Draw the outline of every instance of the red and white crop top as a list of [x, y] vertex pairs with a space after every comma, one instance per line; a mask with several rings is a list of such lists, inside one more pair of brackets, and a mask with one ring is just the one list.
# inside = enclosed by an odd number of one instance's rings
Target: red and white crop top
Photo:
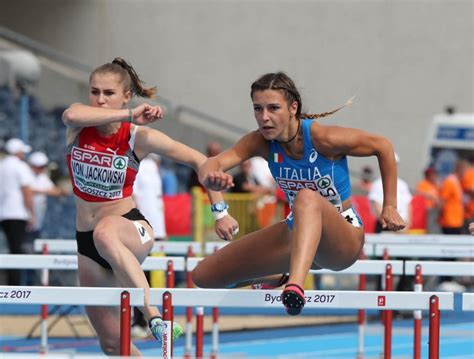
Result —
[[74, 194], [86, 201], [93, 202], [101, 202], [115, 200], [132, 196], [134, 182], [139, 166], [139, 161], [133, 151], [136, 132], [139, 127], [135, 126], [132, 134], [130, 134], [130, 123], [122, 123], [118, 132], [110, 136], [102, 136], [95, 127], [89, 127], [83, 128], [73, 142], [67, 148], [67, 163], [72, 184]]

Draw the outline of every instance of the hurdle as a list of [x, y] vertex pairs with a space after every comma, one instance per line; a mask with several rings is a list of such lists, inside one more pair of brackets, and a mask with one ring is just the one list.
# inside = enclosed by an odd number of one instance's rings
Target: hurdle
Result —
[[[0, 254], [0, 269], [44, 269], [67, 270], [78, 270], [78, 261], [76, 255], [38, 255], [34, 254], [30, 255], [24, 254]], [[184, 271], [186, 267], [184, 257], [147, 257], [142, 264], [143, 270], [167, 270], [169, 261], [173, 263], [174, 270], [179, 271]]]
[[[203, 255], [209, 255], [213, 253], [217, 250], [219, 250], [229, 244], [231, 242], [225, 241], [217, 241], [213, 242], [205, 242]], [[364, 253], [369, 256], [372, 256], [374, 251], [374, 245], [370, 243], [365, 243], [363, 249]]]
[[[354, 291], [307, 291], [305, 295], [307, 302], [305, 308], [344, 309], [414, 310], [430, 310], [429, 359], [439, 358], [439, 340], [440, 310], [454, 310], [454, 298], [453, 293], [419, 292], [391, 292], [369, 291], [362, 292]], [[150, 293], [150, 303], [154, 305], [163, 305], [163, 294], [167, 293], [167, 306], [193, 306], [198, 308], [197, 312], [200, 316], [204, 307], [264, 308], [282, 308], [280, 290], [246, 290], [224, 289], [159, 289], [153, 288]], [[196, 346], [196, 357], [202, 357], [203, 353], [202, 339], [198, 335]], [[384, 352], [384, 358], [391, 358], [391, 352]], [[167, 347], [171, 348], [173, 344], [169, 336]], [[199, 333], [203, 332], [199, 328]]]
[[474, 245], [474, 237], [467, 235], [456, 235], [434, 234], [424, 234], [420, 235], [410, 234], [396, 234], [385, 233], [381, 234], [365, 234], [365, 243], [375, 245], [387, 244], [420, 245], [444, 245], [455, 246], [459, 245], [472, 246]]
[[[42, 286], [48, 286], [49, 270], [78, 270], [78, 260], [76, 255], [46, 255], [0, 254], [0, 269], [42, 269]], [[163, 270], [167, 272], [166, 281], [167, 287], [174, 287], [174, 271], [184, 271], [186, 267], [185, 262], [187, 261], [182, 257], [147, 257], [142, 265], [143, 270], [147, 271], [154, 270]], [[42, 352], [47, 352], [48, 342], [48, 332], [61, 318], [66, 316], [70, 311], [60, 314], [52, 324], [48, 327], [48, 316], [55, 312], [60, 306], [53, 308], [53, 312], [49, 314], [47, 303], [42, 303], [40, 320], [30, 329], [29, 338], [37, 327], [41, 325], [40, 337]]]
[[[341, 271], [336, 272], [326, 269], [310, 270], [310, 273], [319, 274], [354, 275], [359, 275], [359, 290], [365, 289], [365, 275], [373, 275], [384, 274], [387, 280], [386, 286], [386, 290], [391, 290], [393, 279], [393, 275], [400, 275], [404, 273], [404, 265], [403, 261], [397, 260], [358, 260], [351, 266]], [[364, 351], [365, 321], [365, 313], [362, 308], [358, 314], [358, 345], [359, 355], [362, 356]], [[219, 333], [218, 326], [218, 310], [213, 310], [212, 353], [217, 353], [218, 349], [218, 337]], [[392, 323], [391, 316], [387, 316], [384, 321], [384, 346], [390, 347], [391, 343], [391, 331]], [[187, 272], [190, 273], [203, 258], [188, 258], [186, 265]], [[190, 352], [192, 344], [187, 339], [186, 352]], [[187, 338], [191, 335], [187, 330]], [[209, 249], [214, 248], [210, 245]], [[191, 321], [188, 318], [188, 323]]]
[[53, 287], [31, 286], [0, 286], [0, 304], [37, 304], [60, 305], [112, 306], [120, 306], [120, 356], [130, 356], [130, 348], [131, 306], [144, 306], [144, 290], [141, 288], [104, 288], [82, 287]]
[[471, 245], [462, 244], [450, 246], [443, 244], [426, 244], [422, 245], [416, 244], [409, 245], [403, 244], [392, 244], [375, 244], [373, 255], [376, 257], [384, 257], [385, 252], [390, 256], [404, 258], [411, 258], [415, 257], [426, 258], [474, 258], [474, 245], [470, 244]]
[[[439, 275], [462, 276], [474, 276], [474, 262], [455, 262], [433, 261], [405, 261], [404, 266], [404, 271], [406, 275], [414, 275], [415, 277], [414, 291], [419, 292], [423, 291], [423, 276], [435, 276]], [[418, 310], [414, 312], [414, 353], [413, 357], [417, 359], [421, 358], [421, 326], [422, 312]]]
[[[76, 240], [72, 239], [34, 239], [34, 251], [39, 253], [43, 251], [46, 245], [46, 247], [49, 253], [77, 253], [77, 245]], [[162, 252], [167, 254], [182, 255], [187, 255], [190, 249], [194, 253], [200, 253], [202, 248], [201, 244], [197, 242], [183, 242], [161, 241], [155, 241], [151, 253]]]
[[474, 293], [463, 293], [462, 298], [462, 310], [465, 311], [474, 311]]

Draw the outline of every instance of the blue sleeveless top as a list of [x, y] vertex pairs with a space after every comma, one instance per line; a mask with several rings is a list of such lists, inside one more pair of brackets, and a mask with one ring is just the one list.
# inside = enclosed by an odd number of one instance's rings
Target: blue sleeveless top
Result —
[[[285, 193], [291, 209], [298, 190], [305, 188], [317, 191], [325, 198], [336, 207], [339, 212], [343, 212], [342, 202], [351, 196], [351, 188], [348, 165], [346, 156], [336, 161], [329, 160], [319, 153], [313, 146], [310, 130], [313, 120], [309, 119], [302, 119], [301, 129], [303, 136], [304, 154], [301, 160], [296, 160], [287, 156], [279, 141], [271, 141], [268, 162], [269, 169], [278, 185]], [[291, 221], [293, 216], [291, 212], [287, 219]]]

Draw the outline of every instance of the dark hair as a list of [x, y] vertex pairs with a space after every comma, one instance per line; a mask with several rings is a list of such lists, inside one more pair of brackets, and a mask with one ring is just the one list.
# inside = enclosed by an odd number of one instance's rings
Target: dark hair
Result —
[[275, 73], [269, 73], [262, 76], [251, 85], [251, 99], [253, 96], [254, 92], [268, 90], [281, 90], [289, 106], [295, 101], [299, 104], [295, 115], [297, 119], [305, 118], [314, 119], [324, 117], [334, 113], [351, 103], [352, 99], [342, 106], [336, 109], [318, 114], [314, 114], [302, 113], [302, 103], [301, 96], [292, 79], [288, 75], [283, 72], [279, 72]]
[[144, 86], [144, 82], [141, 80], [136, 72], [130, 64], [126, 62], [123, 58], [117, 57], [111, 63], [107, 63], [97, 68], [92, 72], [90, 76], [90, 81], [95, 74], [104, 73], [111, 73], [119, 75], [126, 91], [131, 91], [133, 95], [146, 98], [152, 98], [156, 95], [157, 91], [156, 87], [152, 87], [148, 88]]

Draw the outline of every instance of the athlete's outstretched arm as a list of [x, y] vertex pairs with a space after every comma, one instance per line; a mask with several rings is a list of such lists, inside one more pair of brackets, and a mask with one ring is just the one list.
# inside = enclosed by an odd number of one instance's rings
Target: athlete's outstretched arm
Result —
[[[163, 133], [159, 131], [145, 127], [140, 127], [137, 132], [135, 152], [139, 158], [143, 158], [150, 153], [155, 153], [192, 167], [195, 171], [206, 162], [207, 157], [198, 151], [180, 142], [176, 141]], [[219, 237], [224, 239], [231, 240], [233, 236], [232, 233], [238, 228], [238, 224], [232, 216], [228, 215], [216, 220], [216, 232]], [[223, 200], [222, 193], [208, 190], [207, 193], [212, 204]]]
[[86, 105], [79, 103], [75, 103], [63, 112], [62, 118], [65, 125], [69, 128], [99, 126], [115, 122], [130, 122], [141, 125], [147, 124], [155, 121], [163, 117], [163, 112], [160, 106], [154, 106], [144, 103], [132, 109], [112, 109]]
[[403, 229], [406, 225], [400, 216], [397, 211], [397, 167], [395, 159], [393, 146], [389, 140], [385, 137], [360, 130], [335, 126], [325, 126], [315, 123], [312, 125], [311, 132], [313, 142], [318, 144], [318, 149], [321, 153], [329, 158], [336, 159], [344, 155], [360, 157], [376, 156], [378, 160], [383, 185], [384, 197], [383, 207], [381, 217], [381, 222], [383, 227], [395, 231]]
[[216, 156], [209, 158], [199, 169], [199, 179], [202, 185], [206, 188], [218, 191], [225, 190], [233, 186], [233, 180], [232, 176], [224, 172], [252, 157], [259, 156], [266, 158], [268, 157], [268, 143], [258, 131], [254, 131], [244, 136], [231, 148], [223, 152]]

